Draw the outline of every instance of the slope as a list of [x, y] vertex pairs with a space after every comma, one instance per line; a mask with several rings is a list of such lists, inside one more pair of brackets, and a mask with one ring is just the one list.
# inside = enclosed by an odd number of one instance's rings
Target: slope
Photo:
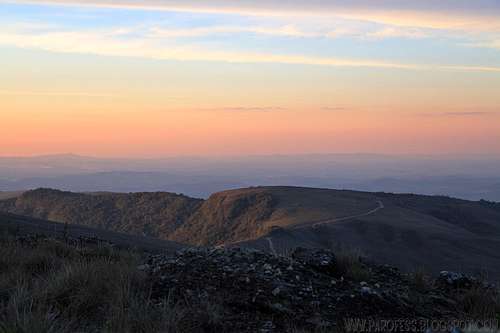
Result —
[[256, 187], [215, 193], [205, 201], [167, 193], [107, 194], [80, 194], [48, 190], [28, 191], [18, 198], [0, 201], [0, 210], [76, 224], [84, 224], [116, 231], [154, 236], [187, 244], [207, 246], [214, 245], [253, 247], [277, 254], [286, 254], [297, 246], [341, 250], [355, 250], [376, 261], [396, 265], [407, 270], [413, 270], [422, 266], [433, 272], [445, 269], [472, 273], [484, 270], [496, 278], [500, 278], [500, 211], [498, 204], [482, 201], [476, 202], [436, 196], [377, 193], [292, 187]]
[[25, 192], [20, 196], [6, 200], [0, 202], [0, 211], [59, 222], [89, 226], [109, 230], [137, 235], [142, 235], [164, 239], [189, 217], [192, 213], [201, 204], [201, 200], [191, 198], [181, 195], [157, 192], [153, 193], [76, 193], [47, 189], [39, 189]]
[[173, 252], [186, 246], [178, 243], [146, 237], [136, 236], [78, 225], [72, 225], [66, 226], [60, 223], [10, 214], [6, 213], [0, 213], [0, 230], [21, 236], [30, 235], [44, 235], [50, 237], [61, 237], [65, 235], [76, 240], [81, 237], [87, 239], [94, 239], [113, 243], [117, 246], [156, 252]]

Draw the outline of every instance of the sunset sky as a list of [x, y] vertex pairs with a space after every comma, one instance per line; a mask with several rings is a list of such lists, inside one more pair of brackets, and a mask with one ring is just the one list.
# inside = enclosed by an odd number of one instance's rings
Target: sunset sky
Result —
[[177, 155], [326, 153], [481, 153], [500, 154], [500, 2], [496, 0], [427, 0], [413, 1], [329, 0], [253, 1], [233, 0], [199, 1], [189, 0], [99, 0], [0, 1], [0, 155], [29, 155], [71, 152], [84, 155], [153, 157]]

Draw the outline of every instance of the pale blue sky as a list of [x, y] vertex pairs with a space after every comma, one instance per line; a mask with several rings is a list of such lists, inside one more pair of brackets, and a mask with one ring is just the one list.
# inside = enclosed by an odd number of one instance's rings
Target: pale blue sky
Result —
[[[119, 7], [100, 7], [89, 5], [90, 1], [53, 1], [61, 3], [76, 3], [76, 5], [46, 5], [44, 1], [31, 1], [31, 5], [13, 1], [0, 1], [0, 28], [4, 31], [0, 38], [0, 45], [61, 52], [88, 53], [181, 60], [250, 61], [270, 55], [269, 62], [287, 62], [287, 56], [307, 58], [301, 61], [293, 58], [290, 62], [322, 63], [315, 58], [395, 64], [399, 65], [452, 66], [477, 68], [486, 67], [500, 67], [500, 5], [495, 1], [379, 1], [375, 7], [368, 1], [291, 1], [282, 5], [261, 1], [182, 1], [103, 1]], [[389, 14], [380, 14], [381, 10], [402, 11], [410, 18], [407, 27]], [[71, 39], [83, 47], [75, 47], [69, 40], [63, 43], [64, 38]], [[98, 50], [101, 43], [108, 43], [108, 50]], [[131, 2], [141, 7], [134, 9], [127, 7]], [[296, 11], [307, 7], [302, 16]], [[272, 60], [272, 56], [285, 58]], [[225, 3], [229, 9], [223, 11]]]

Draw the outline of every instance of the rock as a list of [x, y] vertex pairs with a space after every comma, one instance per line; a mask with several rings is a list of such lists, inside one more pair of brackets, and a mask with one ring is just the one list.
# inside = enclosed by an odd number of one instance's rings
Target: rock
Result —
[[285, 313], [290, 313], [290, 310], [289, 310], [284, 306], [280, 303], [275, 303], [271, 305], [271, 309], [278, 312]]
[[148, 264], [145, 264], [137, 266], [137, 269], [141, 271], [145, 271], [145, 270], [149, 269], [149, 265]]
[[328, 271], [334, 269], [335, 263], [335, 256], [333, 252], [326, 250], [321, 250], [301, 248], [296, 248], [292, 254], [292, 258], [302, 261], [305, 264], [317, 270], [322, 271]]
[[441, 271], [437, 281], [441, 286], [448, 288], [459, 289], [469, 289], [480, 284], [476, 278], [472, 277], [459, 273], [447, 271]]
[[[263, 252], [225, 247], [217, 249], [202, 249], [182, 251], [173, 255], [158, 255], [150, 256], [143, 268], [152, 284], [151, 296], [153, 304], [161, 304], [161, 300], [170, 299], [179, 300], [189, 305], [191, 320], [196, 320], [196, 316], [206, 312], [206, 302], [220, 302], [213, 307], [223, 309], [224, 316], [215, 331], [256, 332], [288, 332], [293, 321], [293, 327], [306, 332], [321, 327], [334, 327], [340, 318], [348, 317], [355, 313], [361, 317], [374, 318], [383, 314], [385, 318], [403, 318], [407, 316], [426, 318], [443, 318], [443, 313], [453, 314], [456, 307], [451, 296], [445, 293], [441, 288], [415, 298], [407, 297], [409, 285], [407, 278], [394, 269], [369, 263], [363, 263], [371, 272], [370, 281], [356, 281], [348, 276], [339, 278], [335, 270], [336, 258], [331, 251], [301, 249], [294, 251], [292, 264], [290, 258], [275, 256]], [[444, 275], [440, 278], [448, 284], [457, 280], [454, 275]], [[370, 288], [372, 281], [383, 281]]]
[[376, 293], [370, 288], [365, 286], [364, 286], [361, 289], [361, 294], [364, 295], [371, 295]]
[[331, 326], [331, 324], [327, 321], [323, 320], [320, 315], [321, 314], [315, 314], [315, 316], [308, 319], [305, 321], [315, 327], [320, 328], [326, 328]]
[[272, 321], [267, 321], [265, 322], [264, 322], [260, 331], [262, 333], [272, 332], [274, 326]]

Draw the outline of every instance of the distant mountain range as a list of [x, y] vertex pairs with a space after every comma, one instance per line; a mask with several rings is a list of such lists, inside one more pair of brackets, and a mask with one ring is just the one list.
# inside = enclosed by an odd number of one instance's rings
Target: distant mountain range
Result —
[[477, 272], [484, 269], [496, 278], [500, 278], [500, 204], [484, 201], [476, 202], [437, 196], [405, 195], [294, 187], [255, 187], [214, 193], [206, 201], [169, 193], [75, 193], [44, 189], [26, 192], [19, 196], [0, 201], [0, 211], [78, 225], [82, 225], [141, 236], [148, 236], [193, 245], [213, 245], [253, 247], [277, 254], [286, 252], [298, 246], [337, 249], [357, 249], [376, 261], [394, 264], [408, 270], [424, 266], [432, 271], [447, 269], [456, 271]]
[[[162, 172], [136, 172], [118, 171], [110, 172], [52, 177], [29, 178], [12, 181], [0, 181], [0, 191], [19, 191], [40, 188], [52, 188], [69, 191], [84, 192], [141, 192], [164, 191], [179, 193], [198, 198], [207, 198], [213, 193], [226, 190], [252, 186], [256, 184], [264, 186], [278, 186], [276, 185], [351, 189], [363, 191], [381, 191], [399, 193], [414, 193], [428, 195], [442, 195], [477, 201], [481, 199], [500, 202], [500, 177], [484, 178], [480, 177], [460, 176], [427, 177], [419, 178], [383, 178], [358, 182], [328, 178], [293, 176], [251, 178], [242, 176], [237, 177], [178, 175]], [[7, 194], [0, 192], [0, 197]]]
[[0, 191], [14, 191], [34, 189], [42, 187], [81, 192], [109, 191], [114, 192], [143, 192], [162, 191], [185, 194], [192, 197], [207, 198], [214, 193], [226, 190], [254, 186], [296, 186], [339, 189], [352, 189], [366, 191], [379, 191], [433, 195], [445, 195], [472, 200], [500, 201], [500, 158], [485, 156], [399, 156], [364, 154], [292, 155], [217, 157], [184, 157], [157, 159], [103, 159], [68, 154], [48, 156], [12, 158], [0, 157]]
[[31, 157], [0, 157], [0, 191], [14, 191], [34, 189], [42, 187], [81, 192], [109, 191], [114, 192], [144, 192], [161, 191], [179, 193], [198, 198], [208, 198], [212, 193], [251, 186], [299, 186], [337, 189], [341, 188], [375, 192], [379, 191], [449, 196], [472, 200], [500, 201], [500, 157], [479, 155], [459, 156], [429, 156], [358, 154], [328, 154], [204, 157], [178, 157], [154, 159], [110, 158], [97, 158], [66, 154]]

